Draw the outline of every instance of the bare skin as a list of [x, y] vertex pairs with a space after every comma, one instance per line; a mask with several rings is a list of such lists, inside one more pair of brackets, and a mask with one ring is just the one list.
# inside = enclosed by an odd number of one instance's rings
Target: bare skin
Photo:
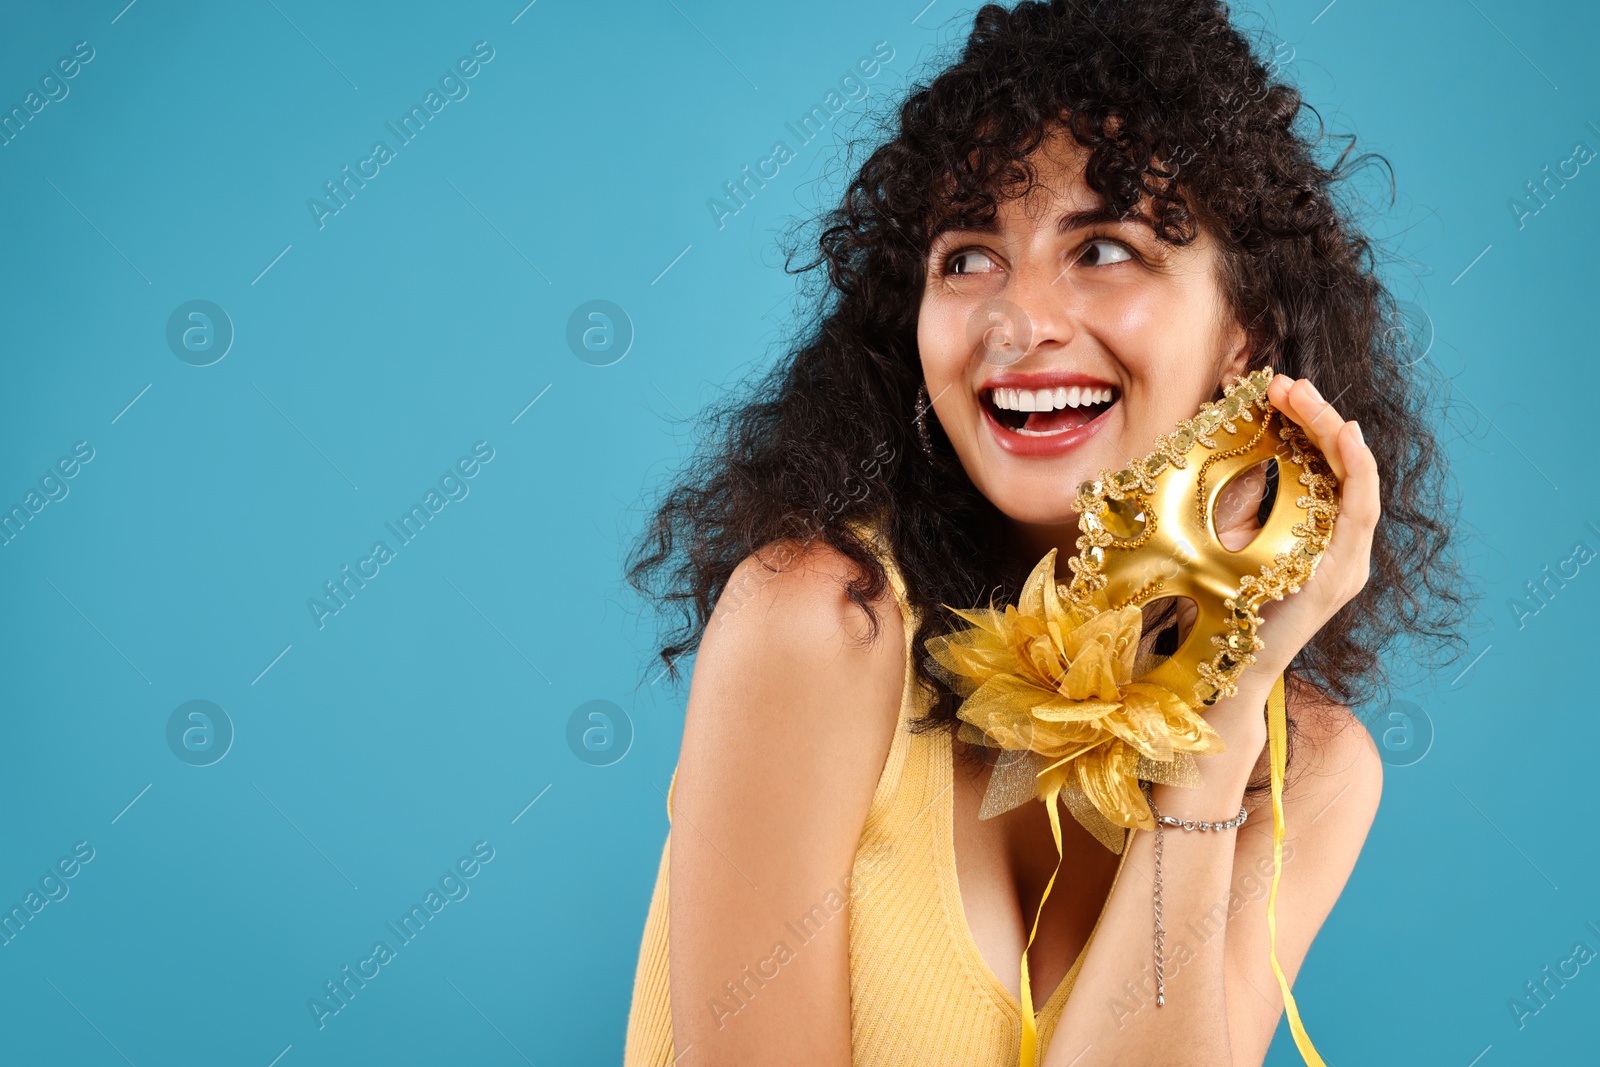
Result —
[[[905, 669], [903, 628], [892, 599], [878, 604], [878, 640], [865, 643], [866, 619], [838, 588], [849, 563], [813, 545], [774, 571], [754, 556], [739, 569], [755, 579], [753, 595], [715, 609], [693, 676], [673, 807], [670, 928], [673, 1025], [680, 1062], [686, 1064], [850, 1064], [848, 921], [841, 914], [734, 1018], [718, 1021], [706, 1007], [743, 968], [769, 956], [786, 920], [804, 912], [846, 876], [894, 729]], [[1137, 220], [1057, 226], [1061, 215], [1098, 206], [1081, 177], [1082, 151], [1057, 139], [1038, 156], [1042, 186], [1025, 199], [1004, 203], [990, 232], [943, 232], [935, 240], [919, 325], [919, 347], [935, 413], [973, 483], [1007, 516], [1035, 561], [1053, 546], [1063, 559], [1075, 550], [1077, 483], [1142, 452], [1246, 366], [1245, 336], [1220, 295], [1217, 254], [1208, 237], [1182, 249], [1163, 248]], [[1220, 834], [1168, 833], [1163, 864], [1167, 929], [1203, 923], [1243, 885], [1242, 903], [1168, 975], [1166, 1007], [1138, 1008], [1123, 985], [1150, 973], [1152, 834], [1135, 833], [1122, 875], [1111, 888], [1117, 858], [1066, 818], [1065, 862], [1028, 961], [1036, 1006], [1044, 1003], [1079, 955], [1098, 916], [1100, 922], [1042, 1067], [1181, 1063], [1211, 1067], [1261, 1064], [1283, 1009], [1268, 961], [1264, 894], [1251, 891], [1271, 853], [1271, 810], [1262, 805], [1242, 830]], [[1272, 403], [1309, 432], [1341, 479], [1341, 518], [1317, 574], [1298, 594], [1264, 609], [1263, 649], [1238, 690], [1207, 713], [1229, 751], [1203, 760], [1201, 788], [1154, 790], [1158, 807], [1177, 816], [1217, 821], [1237, 813], [1246, 784], [1264, 757], [1266, 695], [1295, 652], [1364, 585], [1378, 511], [1377, 468], [1358, 432], [1306, 382], [1279, 376], [1272, 384]], [[1354, 866], [1381, 793], [1381, 765], [1367, 733], [1348, 711], [1308, 690], [1292, 689], [1290, 709], [1303, 728], [1285, 803], [1292, 862], [1285, 866], [1278, 907], [1278, 956], [1291, 982]], [[990, 821], [976, 818], [987, 775], [957, 770], [953, 807], [958, 875], [968, 927], [991, 970], [1015, 994], [1026, 932], [1057, 854], [1042, 804], [1027, 804]], [[1115, 386], [1117, 398], [1098, 433], [1059, 456], [1020, 456], [997, 446], [983, 411], [983, 384], [999, 371], [1078, 371]], [[1000, 368], [969, 327], [973, 316], [998, 299], [1027, 316], [1026, 347]], [[1234, 535], [1248, 537], [1249, 507], [1239, 509]]]

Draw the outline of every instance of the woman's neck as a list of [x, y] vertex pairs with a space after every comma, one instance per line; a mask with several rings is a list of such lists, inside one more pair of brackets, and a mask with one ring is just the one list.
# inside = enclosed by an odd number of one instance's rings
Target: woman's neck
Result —
[[1057, 580], [1066, 580], [1070, 575], [1066, 563], [1067, 559], [1076, 554], [1079, 531], [1076, 516], [1071, 521], [1060, 524], [1036, 524], [1007, 521], [1007, 551], [1013, 557], [1009, 562], [1014, 566], [1020, 566], [1022, 574], [1027, 574], [1052, 548], [1057, 550]]

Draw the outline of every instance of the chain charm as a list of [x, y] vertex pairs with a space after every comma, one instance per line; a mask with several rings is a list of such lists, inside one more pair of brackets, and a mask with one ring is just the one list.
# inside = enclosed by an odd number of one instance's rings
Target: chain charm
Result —
[[1163, 922], [1162, 879], [1162, 861], [1164, 838], [1162, 823], [1158, 819], [1155, 830], [1154, 849], [1155, 862], [1154, 871], [1154, 910], [1155, 930], [1153, 946], [1155, 971], [1157, 983], [1157, 1007], [1164, 1006], [1164, 948], [1165, 932]]
[[1165, 931], [1163, 917], [1163, 885], [1162, 866], [1164, 846], [1164, 827], [1170, 826], [1181, 830], [1206, 832], [1232, 830], [1245, 824], [1248, 813], [1242, 805], [1237, 817], [1221, 822], [1182, 820], [1161, 814], [1147, 792], [1147, 799], [1155, 820], [1154, 841], [1154, 871], [1153, 904], [1155, 931], [1153, 943], [1153, 956], [1157, 987], [1156, 996], [1157, 1007], [1164, 1006], [1164, 965]]

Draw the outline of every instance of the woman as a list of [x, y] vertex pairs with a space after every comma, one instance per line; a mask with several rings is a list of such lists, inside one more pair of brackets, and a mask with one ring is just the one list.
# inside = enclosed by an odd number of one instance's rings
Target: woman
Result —
[[[1044, 1066], [1261, 1064], [1284, 1008], [1269, 961], [1262, 874], [1271, 870], [1271, 813], [1261, 816], [1268, 690], [1283, 675], [1294, 744], [1283, 809], [1289, 830], [1277, 914], [1276, 953], [1290, 982], [1353, 868], [1380, 798], [1381, 761], [1349, 709], [1382, 684], [1381, 654], [1393, 638], [1448, 639], [1460, 606], [1446, 545], [1441, 466], [1391, 298], [1374, 274], [1370, 247], [1333, 199], [1349, 153], [1331, 170], [1315, 157], [1295, 90], [1274, 80], [1218, 3], [1199, 0], [1083, 1], [982, 8], [960, 59], [909, 96], [891, 137], [863, 164], [820, 238], [827, 283], [806, 341], [748, 397], [727, 405], [709, 455], [667, 495], [631, 564], [640, 591], [684, 609], [684, 625], [661, 652], [669, 667], [697, 651], [664, 851], [636, 978], [627, 1064], [1014, 1064], [1023, 1038], [1020, 967], [1036, 907], [1046, 900], [1027, 960]], [[1264, 648], [1230, 695], [1205, 713], [1227, 751], [1202, 759], [1199, 787], [1152, 786], [1161, 813], [1221, 822], [1243, 807], [1258, 816], [1219, 834], [1167, 833], [1164, 852], [1165, 1004], [1151, 996], [1153, 834], [1133, 831], [1120, 857], [1066, 818], [1060, 877], [1045, 895], [1058, 854], [1043, 804], [977, 817], [997, 754], [955, 738], [957, 699], [931, 670], [924, 644], [956, 623], [948, 609], [1015, 599], [1024, 576], [1052, 548], [1063, 562], [1075, 551], [1079, 482], [1129, 462], [1248, 369], [1274, 368], [1270, 399], [1323, 453], [1340, 481], [1340, 520], [1313, 580], [1262, 611]], [[1241, 478], [1225, 543], [1248, 541], [1274, 490]], [[1170, 641], [1171, 603], [1147, 613], [1145, 642]]]

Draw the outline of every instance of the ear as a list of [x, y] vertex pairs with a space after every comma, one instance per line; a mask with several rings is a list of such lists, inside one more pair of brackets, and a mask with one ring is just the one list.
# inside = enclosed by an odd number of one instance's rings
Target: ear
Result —
[[1225, 349], [1229, 354], [1223, 361], [1219, 370], [1219, 387], [1224, 388], [1232, 383], [1234, 379], [1245, 373], [1250, 357], [1249, 340], [1245, 330], [1235, 321], [1229, 323], [1225, 340]]

